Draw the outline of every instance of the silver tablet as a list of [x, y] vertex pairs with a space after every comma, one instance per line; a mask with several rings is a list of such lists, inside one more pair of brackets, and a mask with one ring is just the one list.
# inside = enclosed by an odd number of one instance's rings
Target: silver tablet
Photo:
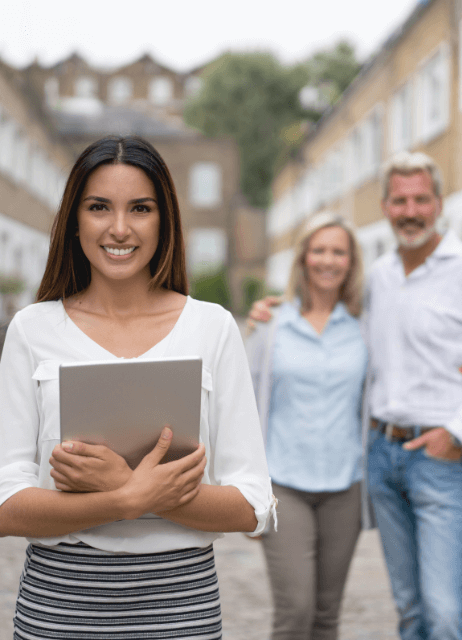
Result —
[[92, 444], [104, 444], [125, 458], [131, 468], [135, 468], [146, 454], [153, 449], [164, 426], [169, 425], [173, 432], [173, 440], [163, 462], [179, 458], [195, 450], [199, 441], [202, 361], [199, 357], [181, 358], [169, 358], [152, 361], [138, 359], [61, 364], [59, 372], [61, 440], [77, 440]]

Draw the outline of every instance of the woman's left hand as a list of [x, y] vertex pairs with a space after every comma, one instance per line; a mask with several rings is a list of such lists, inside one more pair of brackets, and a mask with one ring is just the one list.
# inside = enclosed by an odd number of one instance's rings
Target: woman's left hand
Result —
[[115, 490], [124, 485], [131, 476], [132, 471], [124, 459], [104, 445], [91, 445], [76, 441], [59, 444], [54, 448], [50, 461], [52, 468], [50, 474], [54, 480], [56, 488], [62, 491], [83, 493], [88, 492], [99, 492]]

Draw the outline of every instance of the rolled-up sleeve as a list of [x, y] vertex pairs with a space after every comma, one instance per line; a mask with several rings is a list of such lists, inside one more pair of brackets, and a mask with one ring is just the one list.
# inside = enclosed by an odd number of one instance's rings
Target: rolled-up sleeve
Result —
[[39, 415], [37, 403], [37, 384], [32, 378], [34, 366], [31, 353], [18, 319], [14, 318], [8, 329], [0, 364], [0, 505], [21, 489], [38, 486], [37, 446], [39, 427]]
[[217, 352], [213, 374], [214, 381], [213, 390], [210, 395], [209, 413], [211, 448], [214, 453], [210, 469], [216, 485], [232, 485], [238, 488], [254, 509], [258, 524], [254, 532], [249, 535], [258, 536], [264, 531], [272, 515], [276, 521], [276, 501], [273, 495], [267, 466], [259, 420], [249, 367], [244, 347], [239, 330], [230, 314], [224, 326]]

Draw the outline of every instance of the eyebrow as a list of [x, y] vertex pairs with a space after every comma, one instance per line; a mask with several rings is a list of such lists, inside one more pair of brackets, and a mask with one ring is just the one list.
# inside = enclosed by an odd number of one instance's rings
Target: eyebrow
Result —
[[[150, 197], [147, 197], [143, 198], [139, 198], [128, 201], [128, 204], [140, 204], [150, 201], [148, 202], [153, 202], [157, 204], [157, 202], [154, 198]], [[83, 202], [90, 200], [93, 200], [98, 202], [110, 204], [111, 200], [109, 199], [97, 196], [92, 196], [90, 195], [83, 200]]]

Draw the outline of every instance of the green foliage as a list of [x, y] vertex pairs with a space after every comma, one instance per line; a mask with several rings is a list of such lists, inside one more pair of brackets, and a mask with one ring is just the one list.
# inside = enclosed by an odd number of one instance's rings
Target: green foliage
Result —
[[347, 41], [341, 41], [331, 49], [324, 50], [316, 53], [306, 62], [307, 70], [310, 76], [311, 84], [319, 86], [325, 83], [329, 84], [332, 88], [332, 93], [330, 101], [334, 102], [350, 84], [360, 70], [361, 65], [356, 59], [354, 48]]
[[318, 86], [326, 95], [327, 103], [336, 100], [359, 69], [352, 46], [342, 41], [332, 49], [317, 53], [304, 63], [289, 67], [283, 67], [271, 53], [224, 54], [204, 71], [202, 77], [204, 81], [202, 90], [186, 104], [184, 115], [185, 122], [210, 137], [231, 136], [236, 142], [240, 151], [241, 169], [241, 189], [253, 206], [268, 207], [270, 196], [270, 186], [282, 157], [287, 157], [291, 148], [299, 146], [305, 134], [302, 122], [317, 120], [322, 113], [302, 108], [299, 98], [300, 90], [307, 85]]
[[279, 135], [282, 128], [293, 122], [294, 117], [300, 119], [303, 113], [298, 100], [301, 76], [305, 74], [302, 84], [307, 80], [306, 73], [299, 68], [294, 72], [281, 66], [271, 54], [260, 53], [252, 54], [227, 54], [221, 57], [204, 72], [204, 85], [202, 91], [186, 105], [184, 116], [186, 122], [209, 136], [232, 136], [236, 141], [240, 150], [241, 166], [241, 188], [253, 206], [266, 206], [268, 202], [268, 186], [271, 182], [281, 141]]
[[220, 304], [227, 309], [231, 309], [231, 294], [226, 269], [222, 267], [219, 271], [202, 273], [194, 277], [190, 278], [190, 295], [196, 299]]
[[9, 276], [0, 274], [0, 294], [4, 295], [13, 294], [18, 294], [22, 293], [25, 289], [25, 283], [21, 278], [13, 276]]
[[253, 303], [257, 300], [261, 299], [265, 294], [265, 286], [264, 281], [253, 277], [246, 277], [242, 284], [242, 304], [241, 315], [246, 316], [248, 313]]

